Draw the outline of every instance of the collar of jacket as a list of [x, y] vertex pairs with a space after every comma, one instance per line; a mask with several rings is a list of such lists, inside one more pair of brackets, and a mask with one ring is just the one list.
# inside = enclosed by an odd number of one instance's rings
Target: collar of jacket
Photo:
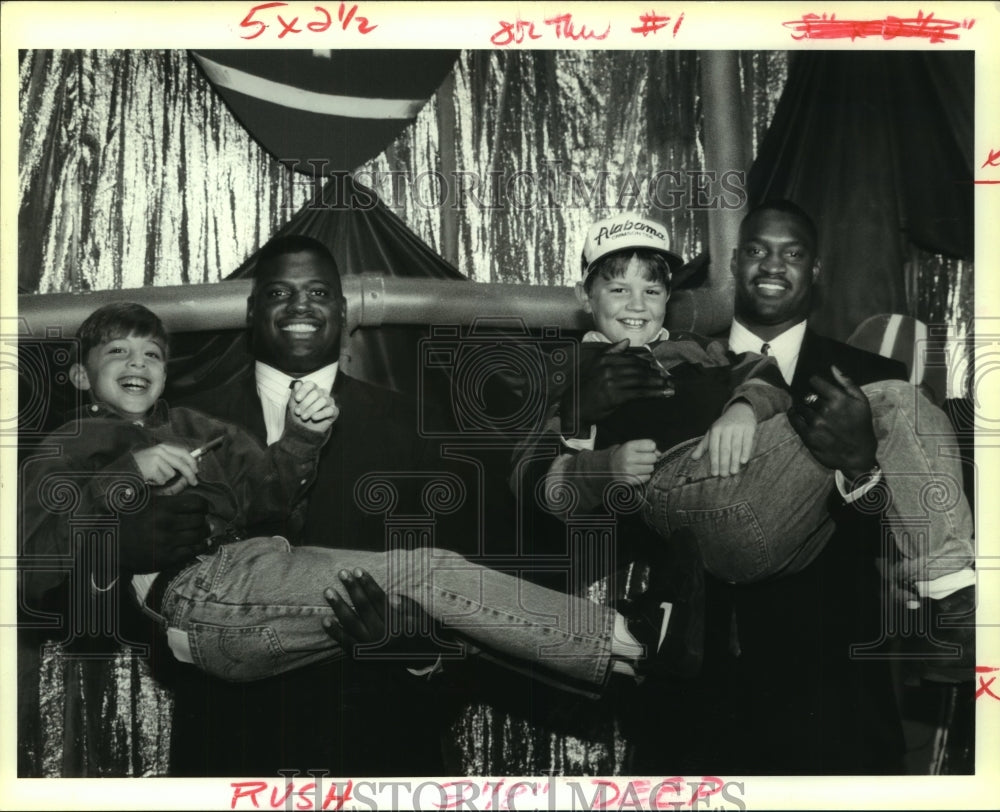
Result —
[[93, 403], [84, 405], [75, 410], [71, 415], [72, 419], [93, 418], [117, 418], [127, 422], [136, 423], [149, 428], [153, 428], [164, 424], [168, 422], [169, 408], [167, 402], [160, 398], [143, 419], [126, 418], [109, 406], [102, 403]]

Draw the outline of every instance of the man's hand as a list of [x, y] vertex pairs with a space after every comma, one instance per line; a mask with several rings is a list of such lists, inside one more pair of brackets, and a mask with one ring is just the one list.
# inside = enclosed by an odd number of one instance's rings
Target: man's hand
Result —
[[293, 392], [289, 398], [286, 420], [297, 424], [317, 433], [325, 433], [337, 418], [339, 414], [339, 409], [331, 393], [323, 392], [315, 383], [308, 381], [299, 381], [294, 384]]
[[165, 496], [177, 494], [189, 486], [197, 485], [198, 462], [186, 448], [171, 443], [162, 443], [155, 446], [135, 451], [131, 453], [141, 474], [148, 484], [162, 486], [155, 492]]
[[[662, 395], [672, 391], [672, 387], [665, 372], [656, 366], [650, 355], [626, 352], [629, 345], [628, 339], [624, 339], [610, 346], [591, 362], [580, 370], [578, 415], [580, 427], [588, 427], [608, 416], [621, 405], [634, 399]], [[562, 419], [564, 428], [571, 427], [573, 415], [566, 412], [572, 405], [572, 393], [568, 391], [563, 400]]]
[[628, 482], [643, 484], [649, 481], [656, 463], [662, 455], [657, 450], [655, 441], [651, 439], [641, 439], [626, 442], [616, 447], [612, 453], [610, 462], [612, 473], [624, 476]]
[[[351, 603], [347, 603], [333, 588], [324, 590], [324, 597], [334, 612], [335, 618], [323, 618], [323, 627], [347, 654], [353, 655], [355, 645], [385, 642], [372, 657], [394, 658], [412, 661], [415, 657], [426, 656], [428, 663], [417, 662], [417, 666], [433, 663], [437, 658], [436, 647], [432, 640], [421, 635], [389, 637], [390, 627], [386, 619], [389, 613], [396, 613], [400, 619], [407, 617], [414, 618], [418, 629], [431, 628], [431, 623], [420, 606], [405, 596], [395, 596], [392, 604], [380, 586], [363, 569], [355, 569], [352, 573], [342, 569], [338, 576], [349, 596]], [[400, 622], [392, 625], [399, 629], [407, 624]]]
[[752, 449], [757, 426], [756, 417], [751, 406], [744, 402], [737, 402], [730, 405], [719, 419], [718, 418], [696, 447], [691, 456], [692, 460], [699, 460], [707, 451], [710, 456], [710, 467], [712, 476], [726, 477], [737, 474], [742, 466], [748, 462]]
[[119, 568], [129, 574], [156, 572], [184, 563], [209, 549], [207, 541], [210, 530], [206, 516], [210, 505], [204, 496], [192, 492], [169, 496], [153, 494], [148, 505], [139, 513], [121, 515], [119, 526]]
[[789, 412], [789, 420], [815, 459], [822, 465], [842, 472], [848, 482], [852, 482], [872, 469], [876, 462], [877, 442], [872, 423], [872, 415], [868, 399], [864, 392], [834, 365], [831, 369], [833, 381], [813, 375], [809, 382], [817, 398], [810, 404], [795, 405]]

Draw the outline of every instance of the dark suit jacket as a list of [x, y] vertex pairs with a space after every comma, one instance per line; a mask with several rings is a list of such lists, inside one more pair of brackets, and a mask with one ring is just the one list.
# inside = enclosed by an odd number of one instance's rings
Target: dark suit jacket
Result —
[[[177, 683], [171, 764], [174, 775], [278, 775], [278, 769], [327, 769], [335, 776], [378, 775], [445, 775], [440, 741], [448, 715], [442, 690], [407, 673], [400, 664], [358, 663], [344, 658], [255, 683], [235, 684], [215, 680], [190, 668]], [[284, 533], [295, 543], [375, 550], [385, 549], [385, 516], [362, 511], [355, 499], [355, 485], [367, 472], [385, 472], [385, 479], [403, 486], [398, 511], [410, 510], [420, 488], [397, 472], [434, 469], [436, 448], [419, 435], [415, 405], [398, 394], [338, 373], [333, 392], [341, 411], [322, 453], [304, 521], [292, 527], [250, 528], [251, 532]], [[236, 383], [198, 395], [184, 404], [246, 428], [264, 442], [266, 430], [251, 368]]]
[[[734, 590], [735, 614], [742, 654], [738, 671], [745, 700], [747, 744], [754, 743], [752, 765], [757, 771], [801, 773], [881, 773], [902, 771], [902, 734], [888, 662], [851, 659], [849, 645], [878, 640], [880, 578], [873, 564], [879, 551], [880, 531], [877, 521], [834, 506], [838, 530], [821, 555], [806, 570], [792, 577]], [[809, 378], [814, 375], [829, 376], [832, 363], [859, 385], [879, 380], [908, 378], [904, 364], [840, 343], [807, 329], [790, 389], [797, 400], [810, 391]]]
[[[878, 639], [880, 581], [874, 562], [879, 550], [879, 527], [851, 510], [840, 508], [834, 491], [831, 501], [838, 530], [819, 557], [799, 574], [757, 584], [736, 587], [708, 578], [709, 643], [702, 677], [690, 684], [651, 688], [644, 699], [646, 727], [651, 709], [669, 719], [672, 728], [689, 731], [674, 748], [660, 733], [658, 741], [640, 745], [634, 769], [643, 774], [666, 762], [679, 773], [726, 774], [888, 774], [903, 772], [902, 731], [888, 662], [851, 659], [848, 646]], [[879, 380], [907, 377], [903, 364], [857, 349], [806, 330], [791, 390], [797, 400], [810, 391], [809, 376], [828, 375], [832, 363], [859, 385]], [[647, 735], [640, 725], [635, 734], [640, 741]], [[739, 657], [732, 651], [738, 639]]]
[[809, 378], [813, 375], [823, 375], [830, 377], [830, 366], [835, 365], [858, 385], [892, 379], [908, 380], [907, 368], [900, 362], [865, 351], [821, 335], [807, 328], [800, 351], [799, 359], [791, 385], [793, 396], [800, 398], [809, 391]]
[[[419, 498], [420, 482], [399, 474], [403, 472], [444, 470], [436, 443], [420, 435], [416, 405], [403, 395], [339, 373], [332, 391], [341, 411], [320, 458], [316, 482], [305, 516], [285, 527], [271, 530], [285, 535], [294, 543], [367, 550], [385, 549], [385, 516], [364, 510], [356, 498], [355, 487], [366, 474], [381, 472], [405, 500], [395, 508], [397, 513], [420, 509], [411, 501]], [[266, 432], [252, 368], [231, 385], [208, 391], [186, 401], [184, 405], [245, 427], [264, 443]], [[260, 533], [265, 528], [249, 528]]]

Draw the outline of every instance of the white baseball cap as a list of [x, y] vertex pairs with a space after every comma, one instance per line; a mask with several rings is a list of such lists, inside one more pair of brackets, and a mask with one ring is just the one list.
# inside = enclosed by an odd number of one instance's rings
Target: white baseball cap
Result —
[[651, 249], [659, 252], [665, 256], [673, 272], [685, 264], [682, 258], [670, 250], [670, 241], [665, 225], [633, 213], [626, 212], [595, 222], [589, 227], [583, 251], [584, 277], [589, 275], [597, 261], [610, 254], [628, 250], [643, 249]]

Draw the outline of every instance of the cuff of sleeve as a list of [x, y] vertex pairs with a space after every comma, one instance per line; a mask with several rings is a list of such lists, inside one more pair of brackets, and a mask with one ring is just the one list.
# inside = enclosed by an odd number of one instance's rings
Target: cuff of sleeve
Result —
[[92, 573], [91, 578], [91, 588], [94, 593], [105, 593], [111, 591], [117, 583], [119, 579], [118, 577], [113, 578], [111, 582], [106, 586], [102, 587], [98, 586]]
[[423, 677], [430, 678], [440, 673], [444, 670], [442, 657], [439, 655], [433, 664], [423, 668], [407, 668], [407, 672], [416, 677]]
[[835, 481], [838, 491], [846, 504], [850, 504], [864, 496], [866, 494], [881, 481], [882, 476], [881, 471], [878, 471], [866, 479], [862, 485], [852, 491], [848, 492], [846, 478], [839, 469], [835, 473]]
[[589, 437], [585, 438], [577, 438], [560, 436], [560, 438], [564, 446], [576, 451], [593, 451], [596, 441], [597, 427], [593, 424], [590, 429]]
[[576, 497], [579, 508], [589, 510], [602, 504], [605, 488], [612, 479], [610, 463], [611, 456], [617, 446], [598, 451], [582, 452], [578, 454], [563, 454], [552, 463], [544, 482], [543, 498], [546, 508], [556, 515], [566, 510], [566, 500], [562, 488], [567, 487], [571, 489]]
[[330, 436], [332, 426], [322, 433], [313, 431], [290, 421], [286, 421], [284, 431], [280, 440], [283, 449], [297, 457], [310, 458], [317, 455]]

